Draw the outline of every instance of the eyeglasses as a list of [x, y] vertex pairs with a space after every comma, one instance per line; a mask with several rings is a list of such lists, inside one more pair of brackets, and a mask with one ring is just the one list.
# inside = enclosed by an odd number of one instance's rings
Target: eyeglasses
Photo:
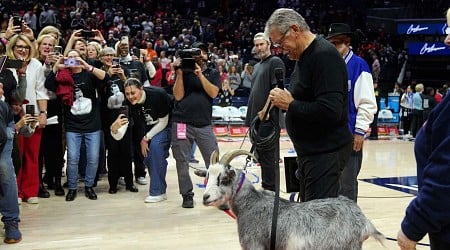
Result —
[[290, 30], [290, 27], [289, 29], [285, 31], [281, 37], [278, 42], [274, 42], [273, 45], [275, 47], [281, 47], [287, 35]]
[[30, 46], [24, 45], [15, 45], [14, 47], [19, 50], [30, 50]]

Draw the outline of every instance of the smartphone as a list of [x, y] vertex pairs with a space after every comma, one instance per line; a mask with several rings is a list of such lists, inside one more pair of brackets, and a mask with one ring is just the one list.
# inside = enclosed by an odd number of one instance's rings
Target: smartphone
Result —
[[17, 69], [22, 68], [24, 61], [23, 61], [19, 59], [7, 59], [4, 66], [6, 68], [13, 68]]
[[70, 67], [79, 66], [80, 64], [80, 62], [74, 58], [67, 58], [65, 59], [64, 60], [64, 64], [66, 67]]
[[124, 114], [126, 118], [127, 117], [128, 119], [129, 113], [129, 107], [127, 106], [121, 106], [120, 109], [120, 114]]
[[132, 51], [133, 55], [134, 55], [139, 58], [140, 58], [140, 49], [136, 48], [133, 48]]
[[114, 68], [119, 67], [120, 67], [120, 58], [116, 57], [115, 56], [112, 60], [112, 67], [116, 67]]
[[62, 53], [62, 46], [54, 46], [53, 48], [53, 52], [56, 56], [60, 56]]
[[34, 116], [35, 112], [35, 105], [31, 104], [27, 104], [26, 107], [26, 114], [30, 114], [30, 115]]
[[88, 39], [92, 37], [94, 37], [94, 32], [89, 30], [82, 30], [81, 32], [81, 36], [86, 39]]
[[22, 26], [22, 17], [20, 16], [14, 16], [13, 19], [13, 25], [16, 26]]

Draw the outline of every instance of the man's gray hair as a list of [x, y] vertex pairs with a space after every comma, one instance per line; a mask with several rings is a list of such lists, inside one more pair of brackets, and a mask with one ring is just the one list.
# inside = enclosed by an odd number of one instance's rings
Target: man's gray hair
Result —
[[272, 30], [277, 29], [281, 33], [287, 32], [287, 31], [293, 24], [299, 27], [300, 31], [309, 31], [310, 29], [309, 25], [308, 25], [303, 17], [299, 13], [292, 9], [286, 8], [280, 8], [275, 10], [267, 21], [265, 27], [265, 33], [269, 35]]

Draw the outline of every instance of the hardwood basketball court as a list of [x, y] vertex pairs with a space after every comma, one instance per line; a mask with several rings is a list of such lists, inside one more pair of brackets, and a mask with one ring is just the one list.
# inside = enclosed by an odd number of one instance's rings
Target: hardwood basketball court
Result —
[[[50, 199], [40, 199], [40, 204], [34, 205], [25, 203], [21, 204], [21, 219], [20, 228], [23, 234], [22, 242], [12, 245], [0, 244], [0, 249], [153, 249], [240, 249], [235, 221], [225, 213], [212, 207], [204, 207], [201, 202], [203, 179], [190, 173], [195, 186], [194, 191], [196, 205], [194, 209], [181, 208], [181, 198], [179, 194], [174, 160], [170, 156], [167, 177], [168, 189], [166, 201], [152, 204], [144, 203], [144, 199], [148, 194], [148, 185], [138, 187], [139, 193], [131, 193], [121, 186], [117, 194], [108, 194], [107, 177], [103, 177], [96, 189], [98, 200], [93, 201], [86, 198], [83, 191], [84, 187], [80, 182], [77, 198], [72, 202], [66, 202], [64, 198], [52, 195]], [[360, 175], [358, 204], [373, 223], [386, 237], [395, 239], [406, 207], [413, 198], [418, 185], [415, 179], [416, 169], [412, 142], [391, 138], [387, 140], [365, 141], [363, 166]], [[243, 137], [219, 137], [219, 146], [222, 153], [240, 147]], [[370, 238], [363, 245], [364, 250], [387, 249], [398, 249], [396, 241], [386, 240], [384, 249], [378, 242]], [[292, 144], [287, 136], [281, 138], [281, 157], [292, 155]], [[251, 179], [259, 189], [260, 183], [260, 174], [257, 165], [248, 168]], [[232, 162], [233, 166], [241, 168], [246, 160], [242, 155]], [[284, 164], [280, 164], [281, 176], [281, 190], [285, 190], [284, 173]], [[243, 145], [243, 149], [250, 149], [250, 144], [247, 139]], [[281, 192], [282, 197], [289, 198], [290, 194]], [[418, 246], [417, 249], [427, 249], [430, 247]], [[196, 156], [201, 159], [200, 153], [197, 149]], [[201, 168], [203, 164], [193, 164]], [[428, 244], [427, 238], [421, 242]]]

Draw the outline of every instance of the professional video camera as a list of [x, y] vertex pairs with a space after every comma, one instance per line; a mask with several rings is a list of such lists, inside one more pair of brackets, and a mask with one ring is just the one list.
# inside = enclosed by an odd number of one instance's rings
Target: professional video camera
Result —
[[181, 69], [185, 72], [193, 72], [195, 69], [195, 63], [199, 63], [200, 60], [201, 62], [201, 50], [198, 48], [191, 48], [187, 49], [182, 49], [177, 51], [177, 55], [182, 59], [181, 62]]

